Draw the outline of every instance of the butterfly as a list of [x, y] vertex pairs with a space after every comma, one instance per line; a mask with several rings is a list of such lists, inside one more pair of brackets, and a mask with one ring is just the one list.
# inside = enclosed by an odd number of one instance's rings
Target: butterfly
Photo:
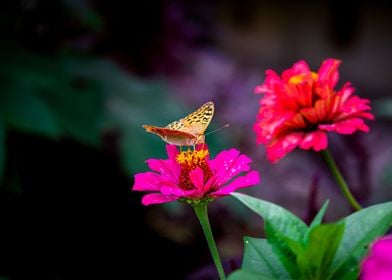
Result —
[[201, 106], [201, 107], [192, 113], [183, 118], [176, 121], [170, 123], [165, 127], [160, 127], [149, 125], [143, 125], [147, 132], [153, 133], [161, 137], [163, 141], [167, 142], [169, 144], [180, 146], [193, 146], [204, 143], [205, 139], [204, 132], [210, 123], [214, 113], [214, 104], [210, 101]]

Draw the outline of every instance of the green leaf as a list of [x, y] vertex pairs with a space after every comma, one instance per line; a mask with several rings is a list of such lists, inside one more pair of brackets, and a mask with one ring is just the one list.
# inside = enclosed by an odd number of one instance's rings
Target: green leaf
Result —
[[331, 271], [337, 273], [343, 266], [347, 265], [347, 262], [352, 262], [353, 257], [357, 262], [364, 257], [368, 245], [376, 238], [384, 234], [389, 228], [392, 222], [392, 202], [388, 202], [381, 204], [375, 205], [368, 207], [353, 214], [342, 220], [345, 224], [345, 228], [342, 240], [331, 266]]
[[330, 279], [333, 280], [342, 280], [340, 279], [349, 280], [356, 280], [358, 279], [359, 271], [359, 264], [357, 260], [353, 257], [350, 257], [344, 264], [344, 265], [339, 268], [338, 271], [333, 274]]
[[271, 244], [273, 251], [279, 259], [289, 273], [292, 279], [298, 279], [300, 274], [296, 261], [296, 255], [303, 253], [302, 240], [296, 241], [276, 230], [273, 225], [270, 221], [265, 221], [265, 229], [269, 244]]
[[327, 200], [323, 205], [316, 216], [315, 217], [311, 223], [308, 229], [307, 230], [305, 238], [305, 242], [307, 242], [310, 232], [316, 227], [322, 223], [322, 220], [324, 216], [329, 204], [329, 200]]
[[263, 239], [248, 237], [244, 237], [244, 254], [242, 266], [242, 269], [251, 272], [259, 273], [259, 274], [270, 277], [273, 279], [290, 279], [289, 275], [282, 264], [274, 253], [270, 244], [268, 244], [267, 240]]
[[34, 93], [30, 92], [28, 87], [21, 82], [18, 84], [14, 84], [12, 88], [5, 88], [6, 93], [2, 96], [0, 105], [6, 125], [16, 129], [28, 132], [41, 134], [42, 135], [53, 137], [57, 137], [61, 134], [61, 130], [57, 124], [55, 116], [53, 112], [45, 101]]
[[232, 195], [239, 200], [257, 214], [261, 216], [265, 220], [263, 221], [268, 221], [275, 231], [279, 232], [281, 235], [288, 236], [292, 239], [299, 242], [302, 241], [305, 234], [307, 230], [307, 226], [303, 221], [287, 210], [275, 204], [243, 194], [234, 192]]
[[99, 91], [95, 89], [94, 81], [85, 81], [86, 85], [78, 89], [67, 88], [67, 86], [63, 84], [63, 90], [58, 92], [45, 92], [43, 95], [54, 112], [55, 110], [58, 123], [66, 134], [77, 140], [82, 142], [88, 145], [97, 146], [100, 144], [100, 134], [101, 134], [99, 125], [102, 117], [101, 114], [103, 110], [103, 99]]
[[299, 272], [296, 262], [296, 255], [302, 250], [301, 245], [307, 230], [307, 227], [305, 223], [289, 211], [275, 204], [240, 193], [231, 193], [235, 197], [264, 219], [267, 238], [269, 243], [272, 245], [273, 250], [292, 278], [297, 279]]
[[[36, 133], [53, 138], [60, 136], [69, 136], [86, 144], [96, 146], [100, 143], [102, 115], [104, 107], [103, 94], [99, 79], [80, 74], [77, 70], [80, 65], [91, 69], [94, 65], [95, 60], [90, 58], [64, 55], [51, 58], [41, 55], [34, 55], [15, 46], [11, 45], [4, 47], [8, 56], [1, 57], [3, 62], [0, 66], [0, 74], [3, 78], [3, 94], [0, 101], [0, 106], [3, 105], [5, 111], [4, 115], [7, 119], [7, 124], [19, 130]], [[79, 63], [69, 63], [70, 61]]]
[[226, 279], [229, 280], [276, 280], [276, 278], [272, 278], [268, 276], [266, 276], [256, 273], [241, 269], [239, 270], [238, 270], [229, 275], [230, 276]]
[[308, 242], [305, 249], [302, 254], [297, 255], [297, 262], [301, 272], [301, 276], [305, 279], [328, 279], [330, 274], [329, 269], [336, 252], [341, 240], [344, 230], [344, 223], [337, 223], [335, 224], [329, 224], [319, 225], [313, 228], [313, 229], [310, 233]]
[[1, 185], [4, 174], [6, 162], [6, 141], [5, 128], [3, 124], [0, 119], [0, 185]]

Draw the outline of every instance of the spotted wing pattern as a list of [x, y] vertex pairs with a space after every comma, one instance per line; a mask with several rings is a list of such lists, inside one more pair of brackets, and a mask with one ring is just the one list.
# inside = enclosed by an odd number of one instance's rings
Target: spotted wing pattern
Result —
[[214, 105], [211, 101], [206, 103], [194, 112], [181, 119], [168, 124], [165, 128], [175, 130], [177, 130], [190, 133], [196, 136], [202, 135], [208, 126], [212, 119], [214, 112]]
[[214, 112], [214, 106], [213, 102], [207, 102], [194, 112], [185, 117], [181, 119], [168, 124], [166, 127], [160, 127], [148, 125], [142, 125], [148, 132], [156, 134], [162, 138], [162, 140], [170, 144], [182, 146], [194, 145], [204, 143], [204, 132], [208, 126], [212, 119]]

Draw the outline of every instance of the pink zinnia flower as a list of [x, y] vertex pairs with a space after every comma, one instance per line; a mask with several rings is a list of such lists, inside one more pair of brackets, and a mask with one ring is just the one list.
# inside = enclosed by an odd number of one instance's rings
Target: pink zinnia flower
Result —
[[174, 145], [167, 145], [167, 149], [168, 159], [150, 159], [146, 161], [152, 171], [143, 173], [136, 174], [133, 190], [152, 192], [143, 197], [142, 202], [145, 205], [169, 202], [181, 199], [191, 202], [193, 201], [208, 200], [228, 195], [237, 189], [249, 187], [258, 183], [260, 180], [258, 171], [251, 171], [244, 175], [233, 179], [236, 175], [250, 170], [250, 159], [235, 149], [223, 151], [217, 155], [215, 159], [209, 159], [209, 152], [205, 145], [201, 145], [195, 150], [190, 150], [180, 153]]
[[377, 240], [371, 245], [369, 254], [362, 263], [361, 268], [362, 271], [361, 276], [361, 280], [388, 280], [392, 279], [392, 235], [383, 237]]
[[255, 93], [264, 94], [260, 101], [260, 107], [254, 129], [257, 135], [257, 142], [265, 144], [268, 158], [271, 162], [277, 162], [296, 147], [307, 150], [312, 149], [316, 151], [324, 150], [328, 147], [327, 132], [335, 132], [341, 134], [353, 134], [357, 129], [368, 133], [369, 127], [365, 124], [363, 119], [375, 119], [370, 112], [369, 100], [353, 95], [354, 89], [348, 82], [339, 90], [334, 90], [339, 78], [338, 68], [341, 61], [334, 59], [327, 59], [322, 64], [317, 73], [311, 71], [305, 61], [300, 61], [294, 64], [292, 68], [285, 70], [280, 77], [274, 70], [267, 70], [264, 84], [255, 87]]

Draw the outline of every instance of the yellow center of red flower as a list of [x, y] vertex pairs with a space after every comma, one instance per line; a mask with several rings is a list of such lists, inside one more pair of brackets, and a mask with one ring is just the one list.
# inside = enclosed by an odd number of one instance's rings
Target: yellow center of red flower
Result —
[[189, 150], [184, 152], [179, 153], [176, 158], [177, 163], [181, 166], [179, 181], [179, 187], [184, 190], [190, 190], [194, 188], [194, 186], [189, 177], [189, 173], [198, 167], [203, 171], [204, 184], [213, 176], [213, 174], [207, 162], [207, 157], [209, 153], [208, 150], [201, 149], [203, 150], [192, 150], [194, 151]]
[[296, 75], [292, 76], [289, 80], [289, 83], [294, 84], [299, 84], [305, 81], [310, 79], [312, 81], [316, 81], [318, 78], [318, 74], [314, 72], [311, 72], [311, 76], [310, 77], [308, 73], [303, 73]]

